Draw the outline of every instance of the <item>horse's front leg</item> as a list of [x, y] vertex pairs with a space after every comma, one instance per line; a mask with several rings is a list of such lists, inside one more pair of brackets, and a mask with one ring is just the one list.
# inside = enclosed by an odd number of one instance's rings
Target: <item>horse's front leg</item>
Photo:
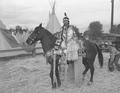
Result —
[[49, 65], [51, 65], [50, 75], [52, 87], [53, 89], [56, 88], [56, 84], [57, 85], [55, 81], [54, 80], [54, 74], [53, 67], [53, 63]]
[[59, 70], [59, 58], [57, 56], [56, 63], [56, 71], [55, 72], [57, 80], [58, 86], [59, 88], [61, 85], [61, 83]]
[[50, 65], [50, 75], [49, 73], [50, 76], [52, 88], [55, 88], [57, 86], [54, 84], [53, 77], [53, 58], [51, 56], [47, 56], [46, 59], [46, 63], [49, 63]]
[[51, 80], [52, 88], [56, 88], [55, 87], [53, 83], [53, 66], [54, 65], [50, 64], [51, 67], [50, 72], [50, 76]]

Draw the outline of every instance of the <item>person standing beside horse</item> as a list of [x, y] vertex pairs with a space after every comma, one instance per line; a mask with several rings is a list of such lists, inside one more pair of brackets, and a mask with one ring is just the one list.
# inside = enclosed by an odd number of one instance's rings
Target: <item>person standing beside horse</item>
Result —
[[110, 56], [108, 66], [109, 70], [112, 71], [114, 70], [114, 65], [115, 65], [117, 70], [120, 70], [120, 65], [118, 63], [120, 56], [120, 51], [118, 51], [115, 44], [114, 43], [114, 42], [111, 43], [113, 44], [109, 46], [110, 54]]
[[[79, 60], [78, 59], [78, 51], [80, 47], [78, 41], [77, 43], [78, 38], [76, 33], [72, 25], [70, 25], [70, 23], [69, 18], [68, 18], [66, 13], [64, 14], [65, 16], [63, 19], [63, 25], [60, 32], [59, 38], [61, 38], [60, 47], [62, 48], [63, 52], [63, 60], [61, 60], [60, 65], [63, 66], [63, 64], [66, 64], [66, 66], [62, 68], [63, 70], [63, 68], [66, 69], [65, 72], [66, 73], [62, 75], [65, 75], [61, 77], [65, 77], [64, 78], [65, 83], [67, 79], [67, 81], [72, 81], [71, 83], [75, 81], [76, 76], [75, 72], [76, 74], [75, 67], [75, 61]], [[79, 71], [79, 69], [76, 70]]]

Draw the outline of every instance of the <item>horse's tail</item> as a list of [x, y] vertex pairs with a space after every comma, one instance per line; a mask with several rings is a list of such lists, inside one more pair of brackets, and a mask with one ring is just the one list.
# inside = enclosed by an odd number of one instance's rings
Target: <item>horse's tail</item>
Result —
[[98, 51], [98, 58], [101, 69], [103, 66], [103, 56], [102, 51], [96, 43], [97, 53]]

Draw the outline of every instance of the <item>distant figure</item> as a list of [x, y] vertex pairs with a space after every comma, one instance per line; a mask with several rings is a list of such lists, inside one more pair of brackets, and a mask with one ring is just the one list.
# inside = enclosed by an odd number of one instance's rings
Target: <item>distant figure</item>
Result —
[[115, 46], [116, 46], [113, 42], [112, 45], [109, 46], [110, 53], [110, 57], [108, 66], [110, 71], [113, 71], [114, 69], [114, 64], [119, 71], [119, 69], [120, 67], [118, 63], [120, 56], [120, 51], [117, 50]]
[[22, 27], [18, 25], [17, 27], [16, 25], [16, 33], [18, 33], [22, 34]]

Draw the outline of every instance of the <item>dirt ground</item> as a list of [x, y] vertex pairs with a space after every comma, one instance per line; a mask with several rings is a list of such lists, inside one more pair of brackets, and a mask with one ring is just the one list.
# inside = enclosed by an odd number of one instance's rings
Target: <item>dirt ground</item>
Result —
[[100, 69], [100, 67], [97, 61], [98, 61], [96, 57], [95, 63], [95, 67], [94, 82], [92, 85], [88, 86], [87, 83], [90, 76], [88, 71], [88, 73], [86, 77], [86, 80], [83, 82], [81, 87], [78, 87], [73, 84], [69, 84], [63, 87], [52, 90], [51, 87], [50, 81], [49, 74], [50, 67], [49, 64], [46, 64], [46, 61], [44, 57], [43, 56], [39, 56], [26, 58], [16, 59], [8, 61], [0, 61], [0, 93], [120, 93], [120, 71], [119, 73], [116, 69], [114, 72], [109, 72], [107, 68], [108, 60], [109, 56], [108, 54], [104, 54], [104, 65], [102, 69]]

